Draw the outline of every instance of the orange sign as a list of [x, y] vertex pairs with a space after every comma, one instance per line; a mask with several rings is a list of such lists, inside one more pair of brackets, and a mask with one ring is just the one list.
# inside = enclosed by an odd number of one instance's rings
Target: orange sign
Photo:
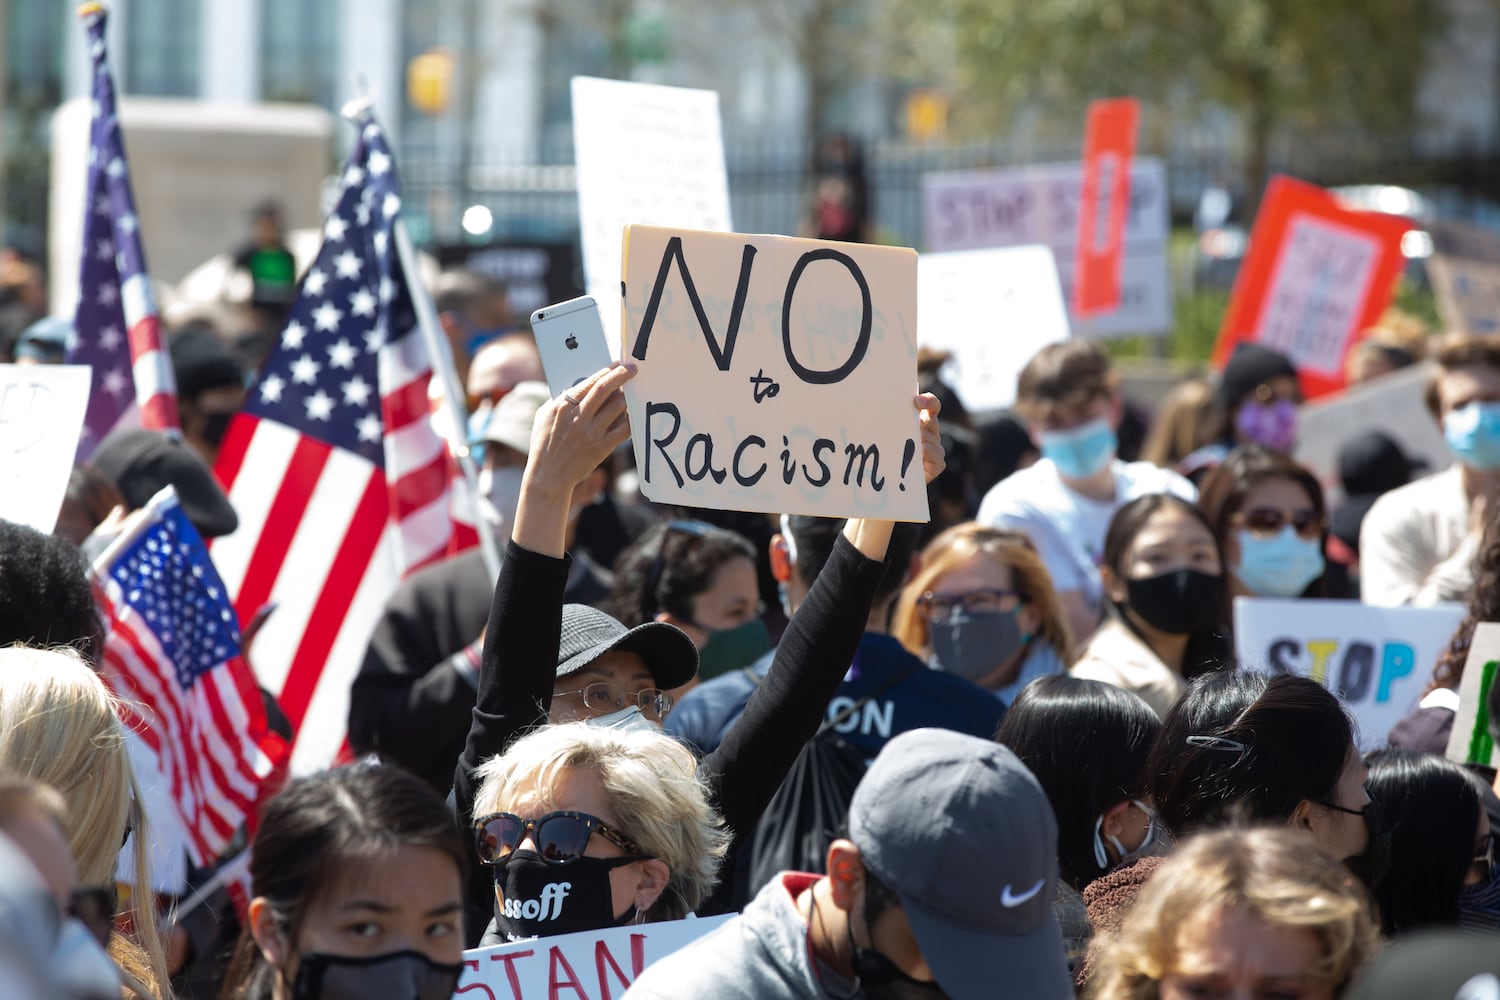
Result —
[[1123, 241], [1130, 191], [1130, 164], [1134, 150], [1140, 103], [1133, 98], [1092, 101], [1087, 119], [1077, 244], [1074, 312], [1081, 317], [1112, 310], [1119, 306]]

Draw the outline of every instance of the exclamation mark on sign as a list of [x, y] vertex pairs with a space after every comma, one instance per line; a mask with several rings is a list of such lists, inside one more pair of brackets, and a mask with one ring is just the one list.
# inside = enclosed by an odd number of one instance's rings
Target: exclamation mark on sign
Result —
[[905, 443], [904, 448], [900, 474], [903, 481], [899, 484], [900, 491], [905, 491], [906, 487], [904, 481], [910, 465], [915, 455], [916, 446], [913, 439], [908, 438]]

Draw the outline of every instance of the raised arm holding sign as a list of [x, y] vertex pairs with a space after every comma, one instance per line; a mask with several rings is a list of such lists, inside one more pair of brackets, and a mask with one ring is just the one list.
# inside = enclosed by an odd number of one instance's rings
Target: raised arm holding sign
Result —
[[923, 521], [929, 517], [919, 456], [920, 432], [915, 412], [903, 404], [916, 385], [916, 253], [911, 250], [769, 236], [745, 236], [630, 226], [625, 233], [625, 295], [621, 356], [639, 367], [626, 392], [642, 491], [650, 500], [708, 508]]

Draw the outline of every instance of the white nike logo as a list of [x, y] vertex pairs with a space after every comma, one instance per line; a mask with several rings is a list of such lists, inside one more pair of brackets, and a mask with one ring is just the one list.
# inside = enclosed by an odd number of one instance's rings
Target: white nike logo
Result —
[[1025, 892], [1018, 895], [1012, 893], [1011, 885], [1007, 884], [1002, 891], [1001, 902], [1005, 908], [1015, 908], [1027, 902], [1040, 893], [1046, 883], [1044, 878]]

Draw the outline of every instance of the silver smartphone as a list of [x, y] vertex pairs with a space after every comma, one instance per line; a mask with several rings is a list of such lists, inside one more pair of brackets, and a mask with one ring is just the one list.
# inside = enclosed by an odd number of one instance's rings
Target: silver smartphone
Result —
[[613, 363], [597, 304], [590, 296], [583, 296], [560, 303], [540, 308], [533, 312], [530, 319], [533, 332], [551, 394], [555, 397]]

